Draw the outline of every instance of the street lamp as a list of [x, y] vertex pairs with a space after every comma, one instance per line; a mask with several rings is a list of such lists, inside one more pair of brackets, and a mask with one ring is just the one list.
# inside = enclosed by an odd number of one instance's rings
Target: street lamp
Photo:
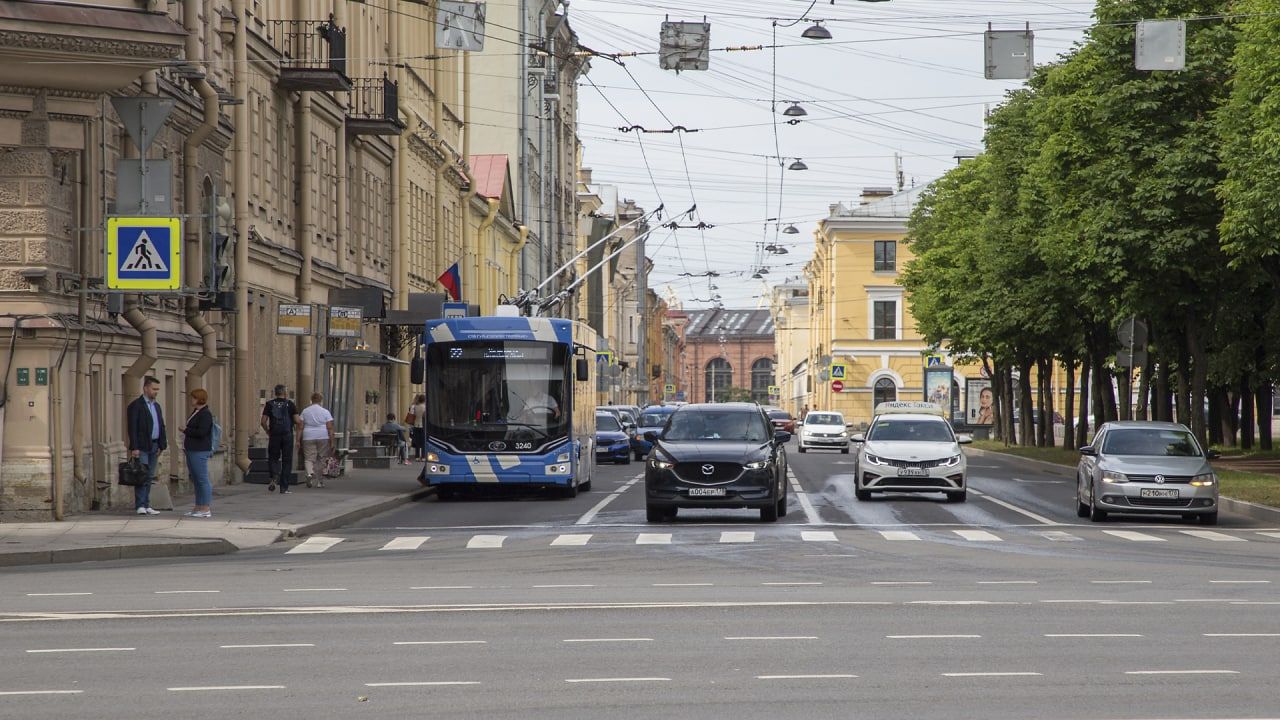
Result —
[[788, 166], [788, 170], [799, 171], [807, 170], [808, 166], [800, 159], [798, 157], [795, 161]]
[[798, 234], [799, 230], [791, 223], [782, 230], [782, 234]]
[[791, 117], [800, 117], [805, 116], [808, 114], [806, 110], [797, 103], [793, 103], [783, 112], [784, 116]]
[[802, 37], [806, 39], [817, 40], [827, 40], [832, 39], [831, 33], [822, 25], [820, 21], [815, 21], [814, 25], [808, 28], [802, 33]]

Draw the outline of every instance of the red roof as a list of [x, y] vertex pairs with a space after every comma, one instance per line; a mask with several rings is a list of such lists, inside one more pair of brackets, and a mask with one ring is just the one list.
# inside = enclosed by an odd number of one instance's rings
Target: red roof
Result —
[[487, 154], [470, 156], [470, 166], [472, 175], [475, 181], [477, 194], [485, 198], [501, 200], [507, 174], [508, 159], [505, 154]]

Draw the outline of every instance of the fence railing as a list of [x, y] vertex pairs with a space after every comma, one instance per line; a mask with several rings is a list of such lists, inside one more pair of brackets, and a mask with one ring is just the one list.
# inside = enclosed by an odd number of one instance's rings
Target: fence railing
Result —
[[283, 69], [316, 70], [331, 70], [345, 76], [347, 67], [346, 46], [346, 30], [337, 26], [331, 16], [327, 21], [267, 20], [269, 38], [273, 45], [282, 55], [281, 65]]

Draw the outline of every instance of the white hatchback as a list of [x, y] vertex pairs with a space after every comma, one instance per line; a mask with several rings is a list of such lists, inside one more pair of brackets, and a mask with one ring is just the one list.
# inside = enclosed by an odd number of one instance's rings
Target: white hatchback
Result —
[[798, 434], [799, 451], [803, 453], [810, 449], [826, 448], [831, 449], [838, 449], [845, 454], [849, 453], [849, 436], [843, 415], [838, 412], [820, 411], [811, 411], [804, 418]]

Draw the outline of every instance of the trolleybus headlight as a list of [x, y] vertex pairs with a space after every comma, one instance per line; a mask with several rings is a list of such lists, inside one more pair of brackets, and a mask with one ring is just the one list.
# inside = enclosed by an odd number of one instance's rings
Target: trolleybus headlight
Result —
[[440, 459], [437, 453], [433, 452], [428, 452], [426, 455], [426, 460], [429, 462], [439, 462]]
[[556, 458], [556, 463], [562, 463], [569, 462], [570, 458], [569, 452], [559, 454]]

